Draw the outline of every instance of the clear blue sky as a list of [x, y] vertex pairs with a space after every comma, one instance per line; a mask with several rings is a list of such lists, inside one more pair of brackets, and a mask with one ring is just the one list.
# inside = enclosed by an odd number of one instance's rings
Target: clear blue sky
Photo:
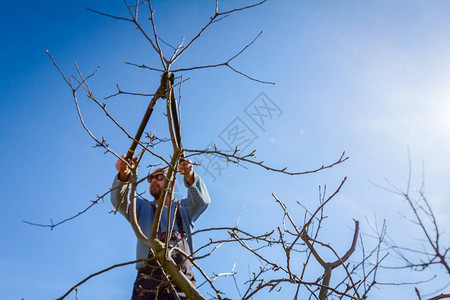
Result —
[[[362, 232], [370, 232], [365, 219], [387, 220], [391, 236], [406, 244], [414, 243], [415, 231], [398, 213], [409, 214], [403, 201], [368, 182], [384, 183], [384, 177], [404, 188], [408, 170], [407, 145], [412, 151], [413, 185], [420, 186], [424, 160], [426, 192], [443, 230], [449, 229], [450, 161], [450, 87], [450, 3], [446, 1], [271, 1], [255, 9], [235, 14], [212, 26], [180, 60], [174, 68], [223, 62], [264, 30], [255, 44], [233, 62], [233, 66], [256, 78], [276, 82], [275, 87], [250, 81], [225, 68], [190, 72], [182, 92], [183, 143], [188, 148], [202, 148], [215, 140], [219, 145], [222, 132], [234, 122], [244, 122], [256, 137], [246, 149], [257, 149], [257, 158], [274, 167], [288, 166], [292, 170], [309, 170], [335, 161], [344, 150], [351, 158], [340, 166], [312, 175], [296, 177], [270, 173], [256, 167], [246, 168], [231, 166], [215, 179], [197, 167], [211, 194], [212, 204], [196, 225], [198, 229], [216, 226], [233, 226], [241, 208], [240, 226], [250, 231], [262, 233], [281, 226], [281, 211], [271, 196], [272, 191], [291, 208], [300, 222], [304, 218], [297, 201], [313, 210], [317, 205], [317, 186], [326, 184], [329, 191], [337, 187], [344, 176], [349, 177], [340, 194], [326, 209], [329, 219], [325, 222], [321, 238], [334, 246], [339, 253], [345, 253], [352, 235], [353, 218], [360, 220]], [[51, 218], [56, 222], [82, 210], [109, 187], [115, 174], [115, 158], [98, 149], [80, 125], [70, 91], [45, 53], [48, 48], [66, 74], [74, 74], [73, 62], [77, 62], [85, 75], [100, 65], [101, 69], [89, 84], [99, 99], [114, 93], [116, 82], [125, 90], [152, 93], [158, 86], [159, 74], [125, 65], [127, 61], [159, 67], [158, 58], [132, 24], [104, 18], [87, 11], [87, 7], [118, 15], [127, 13], [122, 1], [49, 1], [1, 2], [1, 73], [0, 128], [3, 190], [0, 216], [2, 243], [0, 250], [1, 279], [0, 294], [1, 299], [53, 299], [60, 296], [74, 284], [90, 274], [114, 264], [135, 259], [135, 238], [130, 227], [122, 217], [110, 214], [109, 198], [82, 216], [52, 231], [27, 225], [22, 220], [45, 223]], [[175, 45], [184, 37], [189, 41], [214, 12], [215, 1], [154, 1], [155, 16], [160, 37]], [[135, 276], [134, 266], [127, 266], [93, 279], [79, 288], [79, 299], [128, 299]], [[130, 143], [93, 103], [80, 93], [79, 101], [86, 123], [97, 137], [104, 137], [115, 151], [124, 154]], [[229, 272], [235, 262], [239, 280], [245, 281], [258, 264], [239, 249], [224, 248], [201, 264], [209, 274]], [[148, 102], [145, 98], [116, 97], [107, 101], [110, 112], [132, 132], [136, 130]], [[261, 128], [244, 112], [261, 91], [275, 103], [280, 111]], [[370, 299], [413, 299], [413, 286], [401, 287], [383, 286], [372, 293]], [[422, 280], [431, 274], [379, 272], [381, 282]], [[167, 138], [160, 105], [148, 128]], [[232, 279], [217, 280], [218, 287], [237, 298]], [[222, 10], [238, 7], [247, 1], [229, 1], [219, 5]], [[424, 293], [448, 281], [448, 277], [423, 288]], [[285, 289], [282, 299], [293, 297], [292, 291]], [[210, 237], [202, 236], [196, 240], [197, 246]], [[321, 273], [317, 271], [309, 276], [314, 281]], [[271, 294], [272, 299], [281, 299], [280, 294]]]

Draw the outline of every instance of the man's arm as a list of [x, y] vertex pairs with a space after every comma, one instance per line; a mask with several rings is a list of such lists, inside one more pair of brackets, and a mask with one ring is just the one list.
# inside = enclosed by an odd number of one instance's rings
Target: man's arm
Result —
[[180, 171], [184, 176], [184, 181], [185, 185], [188, 189], [187, 206], [188, 206], [192, 222], [195, 222], [199, 217], [206, 209], [210, 203], [210, 197], [206, 187], [204, 183], [198, 175], [194, 172], [192, 163], [189, 159], [181, 163], [180, 167]]
[[[129, 222], [130, 218], [129, 212], [130, 196], [130, 187], [128, 183], [129, 178], [131, 173], [129, 166], [123, 161], [119, 159], [116, 163], [116, 169], [118, 170], [118, 174], [115, 176], [112, 187], [111, 196], [111, 201], [115, 209], [117, 209]], [[129, 163], [131, 167], [134, 167], [134, 162], [132, 161]], [[125, 155], [122, 155], [122, 158], [125, 159]]]

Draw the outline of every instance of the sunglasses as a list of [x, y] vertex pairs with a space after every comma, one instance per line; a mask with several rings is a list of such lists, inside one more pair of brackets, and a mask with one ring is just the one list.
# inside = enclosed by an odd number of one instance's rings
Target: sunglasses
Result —
[[159, 174], [153, 174], [148, 176], [147, 178], [148, 182], [150, 182], [154, 179], [158, 180], [156, 181], [160, 181], [166, 178], [165, 174], [161, 173], [157, 173]]

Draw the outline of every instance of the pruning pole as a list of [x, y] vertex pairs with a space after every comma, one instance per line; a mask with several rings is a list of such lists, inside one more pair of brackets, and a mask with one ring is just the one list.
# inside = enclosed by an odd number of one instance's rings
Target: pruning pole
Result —
[[137, 132], [131, 146], [128, 150], [126, 157], [126, 160], [129, 161], [131, 160], [136, 150], [138, 144], [152, 113], [158, 99], [165, 97], [166, 87], [165, 89], [167, 78], [167, 72], [164, 72], [161, 78], [161, 82], [159, 87], [154, 95], [151, 100]]
[[178, 111], [176, 99], [174, 95], [173, 86], [173, 74], [171, 74], [170, 88], [171, 90], [171, 112], [174, 128], [176, 141], [179, 149], [181, 150], [181, 154], [180, 156], [183, 161], [184, 159], [184, 152], [182, 148], [181, 133], [180, 125], [178, 117]]

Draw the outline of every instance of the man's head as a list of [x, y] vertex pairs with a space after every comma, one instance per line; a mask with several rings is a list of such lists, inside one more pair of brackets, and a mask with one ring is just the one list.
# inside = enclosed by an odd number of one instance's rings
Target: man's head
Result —
[[150, 188], [149, 186], [150, 193], [155, 199], [159, 199], [160, 196], [163, 188], [164, 182], [166, 178], [167, 173], [167, 169], [165, 168], [158, 168], [147, 177], [148, 182], [150, 183]]

